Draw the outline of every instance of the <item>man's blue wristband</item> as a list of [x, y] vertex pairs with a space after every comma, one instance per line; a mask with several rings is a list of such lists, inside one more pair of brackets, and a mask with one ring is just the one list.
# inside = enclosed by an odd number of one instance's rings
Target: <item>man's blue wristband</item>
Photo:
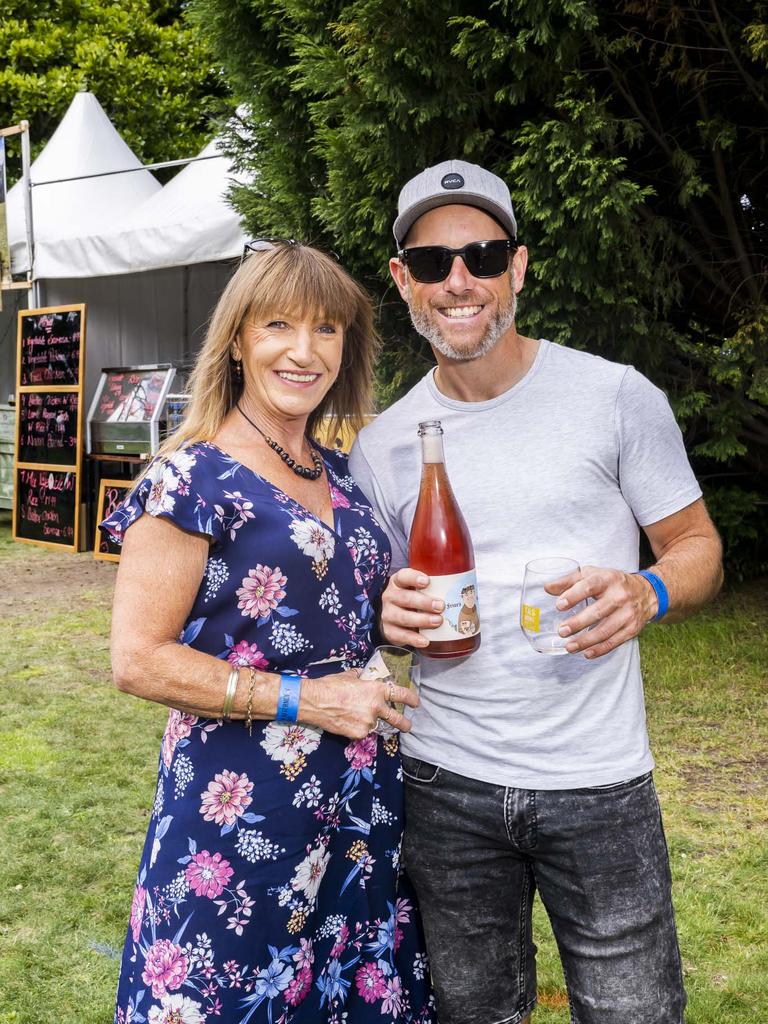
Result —
[[294, 673], [282, 672], [277, 704], [276, 721], [281, 722], [296, 723], [298, 716], [302, 681], [302, 677]]
[[665, 616], [669, 608], [669, 596], [666, 586], [661, 578], [657, 575], [647, 570], [643, 570], [636, 573], [636, 574], [644, 577], [651, 585], [656, 593], [658, 604], [658, 608], [657, 612], [651, 621], [657, 621]]

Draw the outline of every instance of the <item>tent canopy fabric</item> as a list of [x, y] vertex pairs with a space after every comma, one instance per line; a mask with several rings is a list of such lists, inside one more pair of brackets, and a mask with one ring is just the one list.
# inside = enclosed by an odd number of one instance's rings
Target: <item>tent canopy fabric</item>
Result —
[[[64, 241], [74, 236], [99, 232], [114, 219], [116, 210], [123, 217], [153, 195], [161, 191], [161, 184], [146, 170], [137, 170], [127, 173], [32, 187], [32, 202], [35, 250], [35, 277], [73, 276], [64, 272], [68, 262], [68, 246]], [[78, 92], [58, 127], [31, 167], [32, 183], [142, 167], [141, 162], [121, 137], [92, 93]], [[10, 189], [7, 197], [9, 234], [13, 273], [24, 273], [29, 269], [24, 212], [24, 183], [20, 180]]]
[[45, 277], [94, 277], [154, 270], [231, 259], [242, 254], [245, 239], [238, 215], [226, 202], [225, 193], [229, 183], [230, 167], [228, 158], [219, 152], [219, 143], [214, 139], [198, 155], [207, 159], [190, 163], [163, 188], [117, 222], [99, 232], [70, 239], [67, 244], [65, 272], [45, 273]]
[[[104, 277], [232, 259], [242, 253], [245, 239], [237, 213], [227, 204], [225, 197], [232, 175], [229, 159], [220, 152], [217, 140], [210, 142], [199, 155], [208, 159], [190, 163], [163, 188], [146, 169], [49, 185], [35, 185], [44, 181], [139, 168], [143, 165], [123, 140], [92, 93], [78, 92], [57, 129], [31, 168], [35, 254], [34, 273], [35, 279], [67, 279]], [[19, 180], [8, 193], [8, 214], [13, 273], [22, 273], [29, 269], [25, 230], [23, 182]]]
[[[233, 270], [232, 260], [242, 254], [244, 237], [237, 215], [224, 198], [233, 175], [229, 161], [213, 141], [200, 154], [214, 158], [187, 165], [163, 188], [125, 144], [92, 93], [77, 93], [58, 128], [32, 166], [32, 182], [138, 168], [134, 172], [33, 187], [37, 305], [60, 305], [86, 301], [88, 308], [85, 409], [89, 407], [102, 366], [133, 365], [148, 361], [173, 362], [183, 371], [191, 362], [205, 334], [206, 323]], [[28, 299], [13, 291], [0, 312], [0, 397], [6, 397], [14, 388], [16, 377], [16, 312]], [[8, 209], [14, 273], [25, 272], [28, 266], [22, 181], [8, 192]]]

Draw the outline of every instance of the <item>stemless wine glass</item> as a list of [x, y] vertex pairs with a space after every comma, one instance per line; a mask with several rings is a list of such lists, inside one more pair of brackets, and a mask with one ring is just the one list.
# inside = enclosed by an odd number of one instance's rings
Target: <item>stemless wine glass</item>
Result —
[[[407, 688], [418, 689], [420, 678], [420, 662], [417, 654], [409, 649], [392, 645], [383, 645], [375, 648], [370, 658], [360, 673], [360, 678], [370, 680], [379, 680]], [[379, 734], [386, 736], [399, 730], [379, 717], [375, 731]], [[402, 714], [405, 706], [400, 702], [393, 702], [389, 705]]]
[[563, 557], [543, 557], [529, 561], [526, 565], [521, 599], [520, 620], [522, 630], [533, 649], [540, 653], [557, 656], [568, 654], [565, 646], [574, 636], [561, 637], [558, 631], [563, 622], [586, 607], [586, 601], [562, 611], [556, 608], [558, 596], [547, 593], [545, 585], [579, 570], [579, 563], [574, 559]]

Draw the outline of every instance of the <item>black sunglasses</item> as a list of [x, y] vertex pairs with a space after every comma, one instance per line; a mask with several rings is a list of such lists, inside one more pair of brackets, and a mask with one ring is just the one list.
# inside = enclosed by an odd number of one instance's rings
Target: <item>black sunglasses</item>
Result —
[[[294, 238], [287, 238], [276, 236], [269, 236], [267, 237], [260, 237], [245, 243], [239, 266], [241, 266], [245, 258], [251, 253], [268, 251], [282, 245], [283, 246], [291, 247], [303, 244]], [[337, 262], [340, 262], [340, 258], [337, 253], [331, 250], [317, 250], [323, 251]]]
[[499, 239], [472, 242], [461, 248], [453, 249], [443, 246], [432, 246], [412, 247], [399, 250], [397, 256], [408, 269], [415, 280], [421, 283], [436, 283], [444, 280], [449, 274], [455, 257], [460, 256], [470, 274], [478, 278], [492, 278], [503, 274], [508, 268], [510, 255], [519, 247], [516, 239]]

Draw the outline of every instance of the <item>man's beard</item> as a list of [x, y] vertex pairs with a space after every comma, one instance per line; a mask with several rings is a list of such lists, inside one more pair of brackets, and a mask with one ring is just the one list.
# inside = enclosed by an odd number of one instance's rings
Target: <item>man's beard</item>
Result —
[[497, 311], [491, 320], [485, 333], [474, 349], [458, 349], [453, 347], [442, 334], [441, 328], [433, 318], [439, 315], [435, 311], [431, 317], [426, 307], [416, 306], [411, 300], [410, 288], [408, 304], [413, 326], [435, 349], [448, 358], [458, 361], [470, 361], [482, 357], [492, 350], [498, 342], [514, 325], [517, 311], [517, 298], [514, 290], [510, 289], [510, 299], [504, 303], [500, 302]]

